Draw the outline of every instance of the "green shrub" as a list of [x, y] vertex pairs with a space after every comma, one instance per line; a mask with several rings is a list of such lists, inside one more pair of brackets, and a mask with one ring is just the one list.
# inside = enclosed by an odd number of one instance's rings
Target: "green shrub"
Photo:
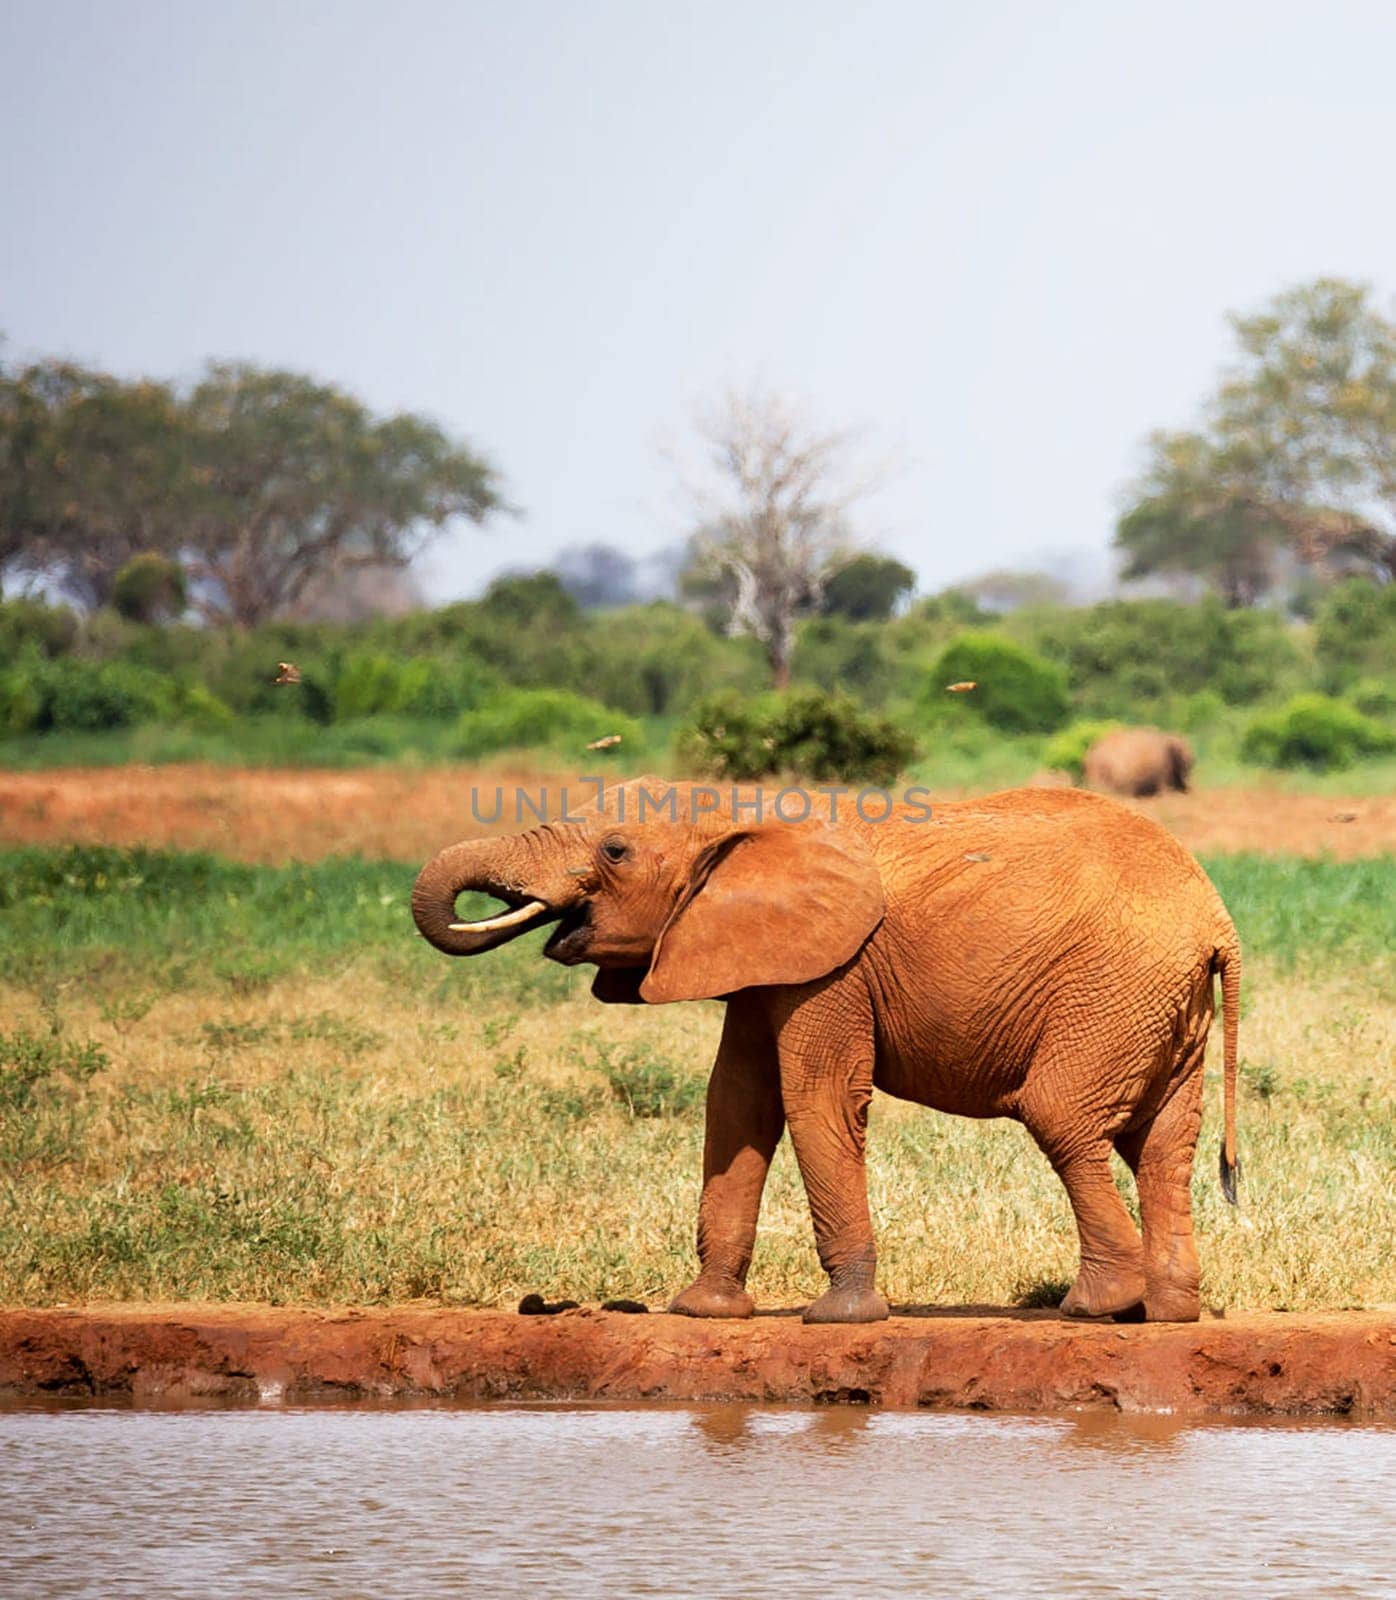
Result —
[[1121, 727], [1118, 721], [1083, 721], [1073, 723], [1051, 738], [1044, 747], [1042, 760], [1047, 768], [1069, 772], [1076, 781], [1080, 782], [1084, 774], [1084, 762], [1087, 752], [1099, 739]]
[[91, 1041], [79, 1044], [65, 1040], [55, 1026], [46, 1034], [38, 1034], [22, 1029], [6, 1034], [0, 1032], [0, 1105], [11, 1110], [21, 1110], [29, 1105], [38, 1086], [58, 1071], [78, 1082], [86, 1082], [109, 1064], [108, 1058], [99, 1045]]
[[762, 701], [747, 699], [733, 691], [703, 700], [694, 709], [691, 721], [680, 733], [677, 743], [680, 762], [705, 775], [746, 782], [768, 775], [778, 769], [774, 735], [768, 726], [769, 716]]
[[122, 661], [96, 663], [72, 658], [45, 660], [32, 651], [0, 677], [0, 731], [11, 734], [54, 730], [87, 732], [126, 727], [175, 715], [180, 697], [173, 683], [158, 674]]
[[708, 775], [733, 781], [749, 781], [784, 772], [821, 782], [866, 782], [889, 785], [917, 754], [914, 739], [896, 723], [867, 713], [848, 697], [824, 695], [816, 691], [799, 691], [749, 702], [734, 694], [714, 697], [697, 706], [692, 721], [680, 736], [681, 759]]
[[1225, 700], [1214, 689], [1204, 688], [1177, 698], [1172, 707], [1173, 714], [1166, 721], [1188, 733], [1199, 733], [1208, 731], [1217, 725], [1224, 717], [1227, 709]]
[[1370, 717], [1389, 720], [1396, 719], [1396, 679], [1365, 678], [1357, 682], [1347, 693], [1345, 698], [1363, 714]]
[[21, 598], [0, 603], [0, 660], [11, 661], [22, 652], [32, 648], [41, 656], [51, 658], [63, 655], [72, 649], [79, 632], [78, 616], [67, 606], [51, 606], [35, 600]]
[[1088, 715], [1138, 720], [1142, 714], [1158, 715], [1169, 698], [1209, 690], [1230, 705], [1249, 704], [1280, 689], [1301, 687], [1305, 662], [1293, 628], [1275, 611], [1228, 610], [1213, 596], [1195, 605], [1171, 600], [1109, 601], [1089, 608], [1040, 610], [1015, 616], [1005, 625], [1009, 632], [1066, 669], [1069, 692]]
[[1256, 718], [1247, 729], [1241, 746], [1244, 758], [1267, 766], [1281, 768], [1303, 766], [1322, 771], [1346, 767], [1360, 756], [1384, 753], [1396, 748], [1396, 733], [1344, 702], [1315, 692], [1296, 696], [1278, 710]]
[[669, 1058], [659, 1055], [648, 1046], [634, 1046], [618, 1057], [612, 1048], [599, 1048], [595, 1065], [606, 1078], [613, 1097], [624, 1104], [632, 1118], [653, 1118], [683, 1115], [701, 1106], [706, 1098], [706, 1082], [703, 1077], [677, 1067]]
[[1396, 582], [1379, 586], [1368, 580], [1354, 577], [1333, 586], [1317, 610], [1314, 633], [1315, 652], [1322, 687], [1335, 692], [1363, 678], [1388, 674], [1396, 657]]
[[181, 721], [194, 728], [205, 731], [217, 731], [231, 726], [236, 720], [234, 712], [209, 689], [199, 682], [193, 682], [184, 686], [180, 694], [178, 712]]
[[623, 746], [639, 743], [638, 723], [598, 702], [562, 689], [504, 689], [478, 708], [464, 712], [456, 724], [453, 741], [455, 753], [469, 759], [512, 748], [563, 746], [581, 756], [590, 741], [612, 734], [620, 734]]
[[898, 685], [898, 671], [886, 648], [888, 630], [885, 623], [852, 622], [837, 614], [805, 620], [798, 628], [793, 665], [796, 680], [811, 683], [827, 693], [853, 694], [866, 706], [883, 707]]
[[42, 721], [46, 702], [39, 683], [38, 657], [31, 652], [26, 659], [0, 672], [0, 736], [18, 736], [36, 729]]
[[116, 612], [128, 622], [151, 624], [177, 618], [187, 605], [187, 586], [184, 571], [178, 562], [156, 552], [144, 552], [133, 557], [119, 569], [113, 583], [112, 604]]
[[[1061, 668], [1038, 657], [1020, 645], [1000, 635], [984, 632], [963, 633], [943, 652], [933, 669], [927, 689], [927, 702], [935, 720], [970, 713], [1004, 732], [1053, 732], [1062, 726], [1070, 712], [1065, 677]], [[969, 681], [977, 687], [956, 697], [945, 693], [949, 684]]]
[[402, 667], [399, 662], [383, 653], [360, 652], [347, 657], [341, 666], [333, 687], [334, 715], [335, 721], [347, 721], [392, 711], [396, 708], [401, 688]]
[[500, 688], [497, 677], [475, 658], [447, 659], [423, 656], [406, 660], [401, 670], [394, 709], [403, 716], [433, 719], [446, 719], [479, 707]]

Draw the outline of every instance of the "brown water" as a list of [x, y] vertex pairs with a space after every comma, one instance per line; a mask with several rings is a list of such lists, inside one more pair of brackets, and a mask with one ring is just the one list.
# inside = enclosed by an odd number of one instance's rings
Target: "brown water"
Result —
[[479, 1409], [288, 1409], [150, 1412], [56, 1408], [0, 1413], [0, 1594], [9, 1600], [68, 1597], [435, 1597], [673, 1595], [758, 1596], [1165, 1597], [1169, 1600], [1396, 1596], [1396, 1431], [1354, 1427], [1182, 1426], [1154, 1418], [1023, 1419], [849, 1410], [527, 1408]]

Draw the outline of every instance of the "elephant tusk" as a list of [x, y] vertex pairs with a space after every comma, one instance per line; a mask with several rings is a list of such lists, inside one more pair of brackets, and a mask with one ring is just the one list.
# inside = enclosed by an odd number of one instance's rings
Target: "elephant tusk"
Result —
[[449, 930], [453, 932], [488, 933], [513, 927], [536, 916], [540, 912], [547, 909], [546, 904], [538, 900], [533, 900], [510, 911], [480, 921], [448, 924]]

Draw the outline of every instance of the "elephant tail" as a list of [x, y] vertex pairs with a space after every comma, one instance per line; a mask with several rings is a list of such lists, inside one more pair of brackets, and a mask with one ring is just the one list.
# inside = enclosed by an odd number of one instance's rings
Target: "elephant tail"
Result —
[[1233, 934], [1227, 945], [1218, 948], [1214, 956], [1214, 969], [1220, 973], [1222, 987], [1224, 1068], [1223, 1090], [1224, 1102], [1224, 1132], [1219, 1158], [1219, 1175], [1224, 1198], [1233, 1205], [1238, 1204], [1237, 1183], [1240, 1173], [1240, 1163], [1237, 1151], [1236, 1113], [1238, 1034], [1241, 976], [1241, 955]]

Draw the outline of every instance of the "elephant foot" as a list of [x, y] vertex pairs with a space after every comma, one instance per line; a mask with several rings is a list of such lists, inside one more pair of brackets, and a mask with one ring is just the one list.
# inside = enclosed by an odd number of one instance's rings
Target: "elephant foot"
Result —
[[1083, 1265], [1072, 1288], [1061, 1303], [1060, 1310], [1063, 1315], [1074, 1317], [1094, 1317], [1115, 1316], [1129, 1311], [1145, 1302], [1146, 1282], [1143, 1271], [1136, 1267], [1088, 1267]]
[[1144, 1301], [1144, 1319], [1151, 1322], [1195, 1322], [1199, 1320], [1201, 1311], [1200, 1296], [1197, 1290], [1179, 1286], [1151, 1286], [1147, 1292]]
[[742, 1286], [731, 1280], [706, 1279], [701, 1276], [672, 1299], [667, 1309], [670, 1313], [694, 1317], [725, 1318], [751, 1318], [755, 1308], [753, 1298]]
[[803, 1321], [810, 1324], [827, 1323], [866, 1323], [886, 1320], [891, 1311], [885, 1298], [871, 1287], [831, 1287], [803, 1313]]

